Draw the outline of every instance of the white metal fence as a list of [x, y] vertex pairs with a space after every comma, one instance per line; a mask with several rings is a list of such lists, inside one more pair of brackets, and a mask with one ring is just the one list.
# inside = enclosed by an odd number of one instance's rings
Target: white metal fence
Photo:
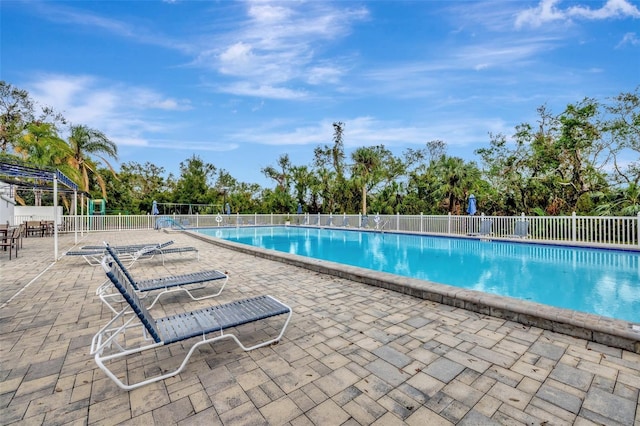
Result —
[[[82, 216], [65, 215], [57, 219], [59, 232], [86, 232], [152, 229], [159, 227], [182, 228], [257, 225], [297, 225], [326, 226], [352, 228], [366, 228], [388, 231], [450, 235], [465, 235], [479, 232], [481, 220], [492, 220], [491, 236], [497, 238], [513, 235], [516, 221], [528, 221], [528, 239], [550, 242], [589, 243], [616, 246], [640, 247], [640, 214], [634, 217], [564, 216], [511, 216], [407, 215], [370, 215], [366, 218], [360, 215], [341, 215], [323, 214], [301, 215], [273, 214], [197, 215], [164, 215], [158, 216], [142, 215]], [[53, 217], [16, 216], [12, 225], [35, 220], [53, 220]]]

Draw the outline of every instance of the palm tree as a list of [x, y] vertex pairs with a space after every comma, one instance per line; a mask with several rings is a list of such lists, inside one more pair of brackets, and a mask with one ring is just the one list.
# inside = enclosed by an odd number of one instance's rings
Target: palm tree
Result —
[[604, 201], [599, 204], [595, 210], [598, 215], [605, 216], [621, 215], [626, 216], [634, 216], [640, 213], [640, 185], [631, 182], [626, 188], [618, 188], [608, 194]]
[[61, 158], [68, 156], [71, 152], [65, 141], [59, 137], [55, 128], [51, 123], [38, 123], [34, 122], [26, 126], [26, 131], [18, 141], [15, 146], [15, 151], [23, 160], [27, 160], [31, 163], [37, 166], [58, 166]]
[[71, 133], [68, 141], [73, 153], [67, 160], [72, 167], [79, 171], [81, 178], [81, 189], [88, 192], [89, 190], [89, 174], [94, 175], [101, 189], [103, 198], [107, 199], [105, 181], [98, 171], [96, 162], [89, 155], [94, 155], [104, 161], [115, 177], [116, 173], [110, 163], [100, 154], [104, 154], [107, 156], [117, 160], [117, 145], [113, 142], [103, 133], [83, 125], [71, 126]]
[[367, 188], [378, 182], [376, 177], [380, 172], [382, 164], [379, 147], [362, 147], [355, 150], [352, 155], [352, 158], [354, 162], [353, 166], [352, 177], [356, 183], [361, 188], [362, 194], [362, 214], [367, 215]]
[[480, 174], [474, 162], [466, 163], [460, 158], [443, 155], [436, 165], [436, 169], [441, 181], [441, 186], [440, 190], [446, 199], [448, 206], [448, 212], [453, 213], [459, 213], [460, 202], [466, 198], [467, 192], [480, 178]]
[[[16, 143], [14, 147], [16, 154], [24, 160], [35, 166], [48, 167], [55, 167], [73, 179], [77, 179], [78, 176], [75, 170], [71, 169], [64, 163], [63, 159], [71, 155], [71, 149], [64, 140], [59, 137], [54, 125], [50, 123], [33, 122], [25, 126], [25, 132]], [[34, 201], [36, 206], [42, 205], [42, 189], [34, 189]], [[25, 205], [24, 200], [20, 197], [16, 195], [16, 199], [20, 204]]]

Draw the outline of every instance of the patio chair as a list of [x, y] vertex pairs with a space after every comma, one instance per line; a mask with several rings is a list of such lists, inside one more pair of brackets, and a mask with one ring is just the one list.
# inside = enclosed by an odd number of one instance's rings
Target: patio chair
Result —
[[[106, 244], [105, 253], [113, 260], [112, 269], [118, 271], [136, 293], [143, 299], [153, 292], [159, 291], [156, 295], [152, 303], [145, 307], [150, 310], [162, 296], [168, 293], [179, 291], [183, 291], [194, 301], [215, 297], [221, 294], [228, 280], [228, 276], [224, 273], [218, 270], [208, 270], [189, 273], [181, 275], [170, 276], [141, 280], [136, 280], [131, 273], [122, 262], [116, 250]], [[118, 312], [109, 301], [115, 297], [120, 299], [119, 294], [111, 291], [112, 287], [108, 281], [97, 289], [96, 294], [116, 315]], [[222, 280], [221, 286], [217, 292], [198, 297], [194, 296], [191, 290], [207, 288], [215, 282], [216, 284]]]
[[476, 236], [485, 237], [489, 236], [493, 234], [492, 230], [492, 226], [493, 222], [491, 219], [483, 219], [481, 222], [479, 232], [475, 233], [467, 233], [468, 236]]
[[25, 237], [26, 229], [26, 225], [23, 223], [22, 223], [17, 227], [19, 228], [18, 239], [19, 248], [22, 249], [23, 247], [23, 240]]
[[529, 237], [529, 222], [524, 220], [520, 220], [516, 221], [513, 234], [507, 235], [505, 235], [505, 237], [514, 238], [519, 238], [524, 239]]
[[368, 216], [364, 216], [362, 217], [361, 226], [363, 228], [368, 228], [369, 224], [369, 220]]
[[[144, 306], [126, 278], [118, 268], [112, 268], [109, 263], [109, 257], [105, 256], [102, 261], [102, 266], [110, 281], [117, 289], [127, 302], [127, 306], [93, 336], [90, 352], [99, 368], [123, 390], [132, 390], [177, 375], [183, 370], [193, 353], [199, 346], [230, 338], [234, 340], [245, 352], [278, 342], [283, 336], [292, 314], [291, 308], [273, 297], [267, 295], [234, 301], [226, 304], [210, 306], [206, 308], [155, 319]], [[175, 347], [176, 351], [189, 346], [187, 354], [177, 369], [133, 383], [121, 380], [105, 363], [112, 361], [126, 361], [130, 356], [182, 341]], [[287, 315], [279, 334], [275, 337], [248, 347], [241, 342], [232, 329], [242, 325], [253, 323], [282, 315]], [[148, 357], [137, 357], [144, 361]], [[132, 335], [138, 329], [141, 333]], [[120, 374], [128, 375], [126, 370]], [[119, 369], [123, 363], [117, 363]]]
[[349, 217], [348, 219], [348, 217], [344, 217], [343, 219], [342, 226], [345, 227], [350, 227]]
[[19, 226], [12, 229], [8, 229], [7, 234], [0, 242], [0, 247], [2, 247], [5, 252], [8, 248], [9, 254], [9, 259], [12, 260], [12, 249], [15, 249], [15, 257], [18, 258], [18, 250], [20, 242], [21, 234], [22, 230]]
[[26, 221], [25, 224], [26, 229], [25, 236], [26, 237], [30, 236], [31, 235], [44, 236], [44, 230], [45, 230], [42, 225], [41, 221]]
[[54, 235], [55, 231], [55, 227], [54, 222], [53, 220], [48, 220], [44, 221], [41, 221], [42, 235], [43, 236], [50, 236]]

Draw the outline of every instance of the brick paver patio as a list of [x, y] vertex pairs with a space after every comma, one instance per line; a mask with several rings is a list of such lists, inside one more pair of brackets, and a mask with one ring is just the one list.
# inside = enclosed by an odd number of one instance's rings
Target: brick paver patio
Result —
[[[17, 260], [0, 253], [0, 423], [5, 424], [88, 424], [359, 425], [489, 425], [493, 424], [524, 425], [640, 425], [640, 355], [631, 352], [408, 296], [218, 247], [179, 233], [143, 231], [86, 234], [76, 246], [100, 244], [104, 239], [115, 245], [174, 240], [176, 246], [195, 245], [200, 251], [200, 261], [189, 255], [168, 257], [164, 266], [159, 258], [138, 261], [131, 269], [140, 278], [183, 273], [200, 269], [222, 269], [231, 276], [223, 293], [216, 298], [193, 303], [178, 293], [161, 299], [158, 315], [269, 293], [293, 307], [294, 315], [281, 343], [245, 353], [230, 341], [200, 347], [180, 375], [130, 392], [122, 391], [98, 369], [88, 350], [93, 336], [113, 315], [95, 295], [96, 287], [106, 279], [103, 271], [77, 257], [64, 257], [53, 263], [53, 238], [27, 238]], [[178, 365], [186, 351], [180, 343], [131, 358], [124, 367], [131, 377], [138, 378]], [[59, 237], [61, 254], [75, 246], [73, 234]], [[263, 330], [250, 325], [240, 329], [249, 337]]]

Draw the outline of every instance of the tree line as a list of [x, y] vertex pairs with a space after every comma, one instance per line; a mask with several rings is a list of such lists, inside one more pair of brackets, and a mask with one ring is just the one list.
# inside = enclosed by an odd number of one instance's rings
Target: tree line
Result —
[[[347, 155], [343, 141], [347, 127], [344, 122], [335, 122], [332, 141], [314, 148], [311, 164], [294, 165], [286, 153], [260, 171], [274, 183], [272, 187], [238, 181], [230, 172], [193, 155], [180, 163], [179, 175], [167, 174], [164, 168], [150, 163], [125, 162], [116, 170], [109, 161], [118, 161], [118, 146], [102, 132], [83, 125], [71, 124], [60, 114], [47, 107], [36, 105], [27, 92], [2, 81], [0, 85], [0, 159], [23, 161], [35, 166], [58, 168], [93, 198], [105, 198], [111, 213], [145, 214], [151, 211], [153, 201], [174, 206], [172, 213], [220, 213], [228, 202], [233, 213], [295, 213], [300, 205], [307, 213], [464, 214], [469, 196], [475, 194], [480, 212], [495, 215], [565, 215], [574, 212], [584, 215], [637, 215], [640, 211], [640, 88], [602, 101], [586, 98], [570, 105], [557, 115], [544, 105], [537, 109], [537, 122], [517, 125], [512, 135], [488, 134], [488, 146], [475, 151], [479, 162], [448, 155], [445, 141], [433, 140], [418, 148], [409, 148], [397, 155], [383, 145], [359, 147]], [[47, 203], [50, 196], [37, 190], [21, 189], [16, 200], [21, 203]], [[64, 140], [59, 134], [65, 127], [69, 136]], [[63, 194], [63, 202], [69, 207], [69, 201]]]

